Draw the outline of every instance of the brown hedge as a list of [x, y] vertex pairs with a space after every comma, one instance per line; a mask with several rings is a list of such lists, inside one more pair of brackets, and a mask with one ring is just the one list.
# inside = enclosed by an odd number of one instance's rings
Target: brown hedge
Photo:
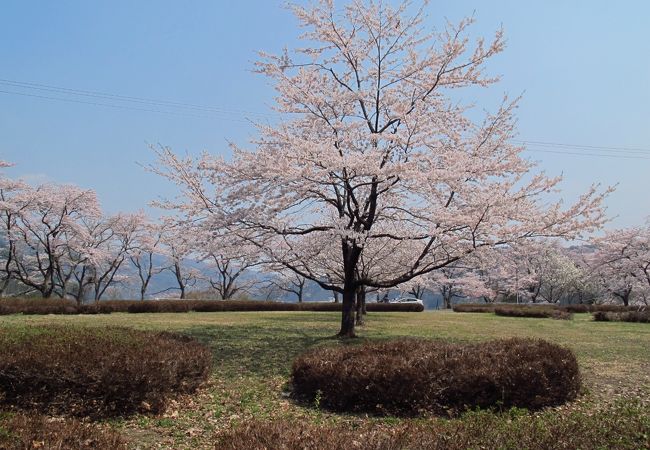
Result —
[[558, 309], [547, 306], [518, 306], [515, 305], [511, 306], [502, 306], [496, 307], [494, 311], [496, 315], [500, 316], [515, 317], [544, 318], [548, 318], [568, 320], [572, 319], [572, 313], [562, 309]]
[[612, 312], [598, 311], [593, 313], [593, 319], [596, 321], [618, 321], [627, 322], [650, 323], [650, 310], [643, 311], [636, 311], [616, 312]]
[[[133, 313], [156, 312], [220, 312], [239, 311], [243, 312], [250, 311], [301, 311], [324, 312], [337, 312], [342, 310], [342, 303], [324, 302], [310, 302], [296, 303], [241, 300], [163, 300], [161, 301], [149, 301], [131, 302], [128, 308], [128, 312]], [[374, 303], [366, 303], [366, 309], [370, 312], [420, 312], [425, 309], [421, 304]]]
[[49, 413], [97, 418], [126, 415], [137, 412], [149, 412], [158, 413], [164, 410], [168, 397], [175, 393], [192, 392], [207, 379], [211, 368], [211, 351], [191, 337], [162, 332], [148, 332], [122, 328], [75, 328], [56, 326], [0, 329], [0, 403], [12, 407]]
[[454, 312], [468, 313], [493, 313], [496, 306], [495, 304], [455, 304], [452, 308]]
[[576, 304], [572, 305], [565, 305], [561, 307], [568, 311], [576, 313], [613, 312], [630, 312], [647, 310], [648, 308], [645, 306], [626, 306], [622, 305], [602, 304]]
[[217, 435], [215, 448], [219, 450], [263, 450], [272, 449], [293, 450], [316, 449], [341, 450], [383, 450], [414, 449], [447, 450], [485, 449], [520, 450], [566, 450], [614, 448], [624, 450], [650, 448], [650, 409], [638, 403], [619, 402], [603, 410], [552, 411], [531, 415], [515, 411], [502, 415], [497, 415], [486, 412], [471, 412], [456, 420], [407, 421], [397, 425], [373, 424], [355, 428], [345, 425], [316, 425], [308, 423], [291, 421], [252, 421]]
[[561, 404], [576, 397], [580, 389], [581, 381], [576, 357], [570, 350], [545, 341], [519, 338], [471, 344], [455, 344], [426, 340], [408, 339], [338, 347], [316, 348], [295, 359], [292, 370], [292, 384], [296, 397], [336, 411], [350, 411], [412, 416], [427, 413], [440, 414], [457, 413], [468, 408], [519, 407], [534, 409]]
[[22, 298], [2, 298], [0, 301], [0, 315], [8, 315], [21, 313], [33, 315], [40, 314], [78, 314], [77, 304], [73, 300], [62, 299]]
[[83, 423], [73, 419], [55, 419], [33, 414], [3, 414], [0, 418], [0, 448], [20, 450], [27, 449], [46, 449], [85, 450], [104, 449], [127, 450], [127, 443], [118, 433], [93, 424]]
[[[145, 313], [165, 313], [255, 311], [302, 311], [325, 312], [339, 312], [342, 308], [342, 303], [324, 302], [310, 302], [296, 303], [243, 300], [161, 300], [127, 301], [114, 300], [108, 301], [101, 301], [95, 304], [77, 305], [74, 301], [61, 299], [40, 299], [0, 299], [0, 315], [19, 314], [106, 314], [114, 312]], [[423, 305], [415, 303], [411, 304], [401, 303], [367, 303], [366, 308], [368, 312], [420, 312], [424, 310]]]

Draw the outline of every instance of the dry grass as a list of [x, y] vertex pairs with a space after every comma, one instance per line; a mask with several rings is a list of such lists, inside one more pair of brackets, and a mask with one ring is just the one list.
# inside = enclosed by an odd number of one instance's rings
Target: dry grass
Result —
[[189, 337], [165, 332], [149, 332], [113, 327], [100, 328], [51, 326], [32, 326], [19, 329], [0, 328], [0, 403], [7, 407], [73, 416], [89, 416], [96, 418], [128, 415], [138, 411], [157, 413], [163, 412], [169, 396], [178, 393], [193, 392], [208, 376], [211, 370], [211, 353], [208, 348]]
[[560, 405], [577, 397], [581, 383], [577, 361], [571, 350], [543, 340], [512, 338], [469, 344], [461, 344], [419, 339], [400, 339], [342, 347], [320, 348], [308, 352], [294, 361], [292, 375], [294, 392], [298, 397], [337, 411], [355, 411], [386, 415], [410, 416], [434, 414], [441, 415], [455, 415], [468, 409], [525, 407], [531, 409]]

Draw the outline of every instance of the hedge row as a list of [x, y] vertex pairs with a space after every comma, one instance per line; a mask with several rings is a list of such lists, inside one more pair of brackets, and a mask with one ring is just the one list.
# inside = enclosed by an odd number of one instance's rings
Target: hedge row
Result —
[[272, 449], [293, 450], [316, 449], [341, 450], [383, 450], [414, 449], [447, 450], [485, 449], [520, 450], [566, 450], [615, 448], [622, 450], [632, 450], [650, 448], [650, 408], [637, 403], [629, 404], [620, 402], [602, 411], [549, 411], [534, 415], [512, 411], [504, 416], [483, 412], [472, 412], [465, 415], [459, 420], [438, 420], [411, 422], [388, 426], [379, 424], [367, 425], [356, 428], [344, 425], [316, 425], [304, 422], [278, 421], [271, 422], [259, 421], [248, 422], [235, 429], [222, 432], [217, 438], [215, 448], [219, 450], [261, 450]]
[[[114, 312], [145, 313], [217, 312], [242, 311], [300, 311], [333, 312], [341, 311], [342, 303], [324, 302], [310, 302], [296, 303], [241, 300], [185, 300], [101, 301], [96, 304], [82, 305], [78, 306], [74, 301], [61, 299], [12, 299], [0, 299], [0, 315], [19, 314], [106, 314]], [[366, 303], [366, 310], [372, 312], [420, 312], [425, 309], [421, 304], [395, 303]]]
[[522, 304], [498, 303], [487, 303], [475, 304], [468, 303], [464, 304], [457, 304], [453, 306], [453, 312], [483, 313], [494, 313], [496, 308], [501, 308], [518, 309], [531, 308], [567, 311], [571, 313], [585, 313], [602, 311], [605, 312], [619, 312], [647, 310], [649, 307], [639, 306], [631, 306], [604, 304], [575, 304], [569, 305], [547, 304], [536, 304], [532, 303]]
[[341, 347], [317, 348], [297, 358], [292, 367], [292, 382], [295, 395], [311, 403], [315, 402], [333, 411], [351, 411], [410, 416], [431, 413], [444, 415], [476, 407], [524, 407], [532, 409], [561, 404], [576, 397], [580, 389], [581, 379], [576, 358], [569, 349], [541, 340], [514, 338], [473, 344], [457, 344], [417, 339], [407, 339]]
[[647, 310], [648, 307], [644, 306], [626, 306], [622, 305], [602, 304], [577, 304], [573, 305], [565, 305], [561, 307], [571, 312], [578, 313], [612, 312], [630, 312]]
[[646, 310], [644, 311], [638, 311], [616, 312], [604, 312], [600, 311], [593, 314], [594, 321], [616, 321], [629, 322], [650, 323], [650, 310]]
[[74, 419], [50, 419], [36, 414], [4, 414], [0, 418], [0, 449], [46, 449], [85, 450], [104, 449], [127, 450], [127, 445], [124, 439], [117, 433], [99, 426], [80, 422]]
[[479, 313], [493, 313], [496, 306], [495, 304], [457, 304], [452, 307], [454, 312]]
[[211, 350], [190, 337], [163, 332], [148, 332], [122, 328], [85, 328], [53, 326], [0, 329], [0, 404], [25, 410], [34, 410], [45, 413], [97, 418], [126, 415], [137, 412], [159, 413], [164, 410], [168, 397], [178, 392], [183, 393], [192, 392], [207, 379], [211, 369]]
[[546, 307], [528, 306], [521, 307], [513, 306], [499, 306], [495, 308], [494, 313], [499, 316], [516, 317], [547, 318], [566, 320], [572, 319], [572, 313], [565, 310]]

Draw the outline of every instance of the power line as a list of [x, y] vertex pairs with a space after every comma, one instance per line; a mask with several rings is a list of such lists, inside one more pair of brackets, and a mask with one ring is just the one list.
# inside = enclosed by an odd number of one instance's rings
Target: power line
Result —
[[[25, 93], [0, 90], [0, 94], [16, 95], [42, 99], [52, 100], [73, 103], [83, 104], [113, 108], [118, 109], [140, 111], [174, 115], [199, 118], [214, 118], [218, 116], [203, 115], [155, 109], [149, 109], [136, 107], [125, 105], [119, 105], [80, 100], [78, 99], [54, 97]], [[230, 116], [223, 116], [217, 118], [224, 120], [243, 123], [250, 123], [244, 119], [233, 118]]]
[[[233, 122], [250, 124], [251, 120], [245, 120], [245, 116], [254, 116], [258, 119], [270, 119], [279, 117], [277, 115], [237, 109], [210, 106], [181, 102], [115, 94], [91, 90], [75, 89], [45, 84], [19, 81], [4, 79], [0, 79], [0, 85], [23, 89], [55, 93], [69, 97], [56, 97], [26, 92], [0, 90], [0, 94], [22, 96], [50, 100], [127, 110], [148, 112], [198, 118], [216, 118]], [[586, 157], [604, 157], [622, 159], [639, 159], [646, 160], [650, 159], [650, 149], [645, 148], [618, 146], [603, 146], [531, 140], [517, 140], [512, 141], [526, 146], [525, 150], [529, 152], [537, 152]], [[110, 103], [74, 98], [74, 97], [93, 98], [119, 103]], [[135, 106], [132, 104], [145, 106]]]
[[516, 141], [517, 142], [523, 144], [529, 144], [538, 145], [544, 147], [554, 147], [574, 149], [599, 150], [606, 150], [637, 153], [650, 153], [650, 149], [630, 147], [597, 146], [592, 145], [574, 144], [541, 141], [523, 140]]
[[4, 79], [0, 79], [0, 84], [24, 89], [28, 89], [52, 92], [68, 95], [107, 99], [117, 101], [169, 107], [176, 108], [196, 110], [204, 112], [226, 114], [250, 115], [266, 117], [271, 117], [271, 115], [263, 113], [229, 108], [216, 107], [166, 100], [159, 100], [140, 97], [128, 96], [97, 91], [75, 89], [36, 83], [17, 81]]
[[556, 154], [577, 156], [600, 157], [606, 157], [618, 159], [631, 159], [650, 160], [650, 157], [615, 154], [590, 153], [578, 152], [563, 151], [555, 150], [549, 150], [530, 148], [526, 148], [525, 151], [532, 152], [552, 153]]

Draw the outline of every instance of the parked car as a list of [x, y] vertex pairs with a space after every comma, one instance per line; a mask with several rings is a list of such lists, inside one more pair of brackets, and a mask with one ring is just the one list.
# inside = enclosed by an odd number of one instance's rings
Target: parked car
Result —
[[389, 303], [416, 303], [424, 306], [422, 300], [412, 297], [400, 297], [398, 298], [389, 300]]

